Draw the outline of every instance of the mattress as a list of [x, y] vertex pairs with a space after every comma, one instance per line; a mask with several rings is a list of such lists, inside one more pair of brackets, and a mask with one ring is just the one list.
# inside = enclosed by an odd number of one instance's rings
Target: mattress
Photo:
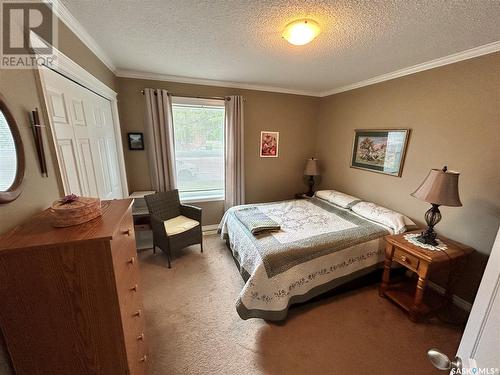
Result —
[[[372, 271], [384, 261], [384, 236], [392, 233], [391, 229], [357, 215], [350, 210], [326, 202], [317, 198], [302, 200], [296, 200], [263, 204], [235, 206], [226, 212], [219, 227], [219, 233], [228, 243], [234, 257], [238, 262], [242, 276], [246, 282], [236, 302], [236, 309], [241, 319], [258, 318], [269, 320], [282, 320], [286, 318], [290, 305], [306, 301], [335, 287]], [[236, 218], [235, 211], [254, 206], [282, 226], [280, 231], [255, 236]]]

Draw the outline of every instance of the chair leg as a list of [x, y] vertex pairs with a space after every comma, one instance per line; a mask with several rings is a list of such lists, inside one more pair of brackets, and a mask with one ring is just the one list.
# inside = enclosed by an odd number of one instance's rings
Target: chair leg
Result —
[[156, 252], [156, 244], [153, 243], [153, 254], [157, 253]]
[[171, 261], [170, 250], [169, 250], [165, 253], [167, 254], [168, 267], [170, 270], [171, 266]]
[[201, 252], [202, 254], [203, 252], [203, 237], [200, 242]]

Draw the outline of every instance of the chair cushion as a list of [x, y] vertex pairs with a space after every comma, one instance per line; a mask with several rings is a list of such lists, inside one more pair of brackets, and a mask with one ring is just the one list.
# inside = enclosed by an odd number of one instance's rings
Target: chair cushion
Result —
[[199, 225], [198, 221], [188, 218], [182, 215], [178, 216], [168, 220], [164, 221], [165, 231], [170, 236], [185, 232]]

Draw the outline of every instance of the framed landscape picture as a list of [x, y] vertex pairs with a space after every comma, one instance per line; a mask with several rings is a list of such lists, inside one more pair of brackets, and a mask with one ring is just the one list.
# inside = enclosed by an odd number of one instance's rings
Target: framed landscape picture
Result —
[[127, 133], [128, 137], [128, 140], [129, 150], [144, 150], [144, 146], [143, 133]]
[[395, 129], [373, 130], [369, 130], [355, 130], [351, 161], [351, 167], [361, 169], [387, 174], [394, 176], [401, 176], [410, 129]]
[[261, 131], [260, 142], [260, 157], [278, 157], [279, 136], [279, 132], [269, 131]]

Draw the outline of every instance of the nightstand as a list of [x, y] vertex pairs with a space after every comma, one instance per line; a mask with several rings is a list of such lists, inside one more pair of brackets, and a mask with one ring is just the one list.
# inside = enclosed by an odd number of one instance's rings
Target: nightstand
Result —
[[[472, 248], [441, 236], [437, 237], [448, 247], [442, 250], [431, 250], [419, 247], [406, 240], [403, 235], [407, 234], [391, 235], [385, 237], [386, 244], [384, 269], [382, 281], [379, 291], [379, 296], [388, 298], [408, 312], [411, 320], [416, 321], [438, 310], [451, 301], [453, 284], [459, 274], [459, 267], [463, 266], [468, 255], [474, 251]], [[444, 296], [431, 289], [426, 289], [430, 276], [441, 271], [447, 271], [448, 280]], [[390, 273], [394, 261], [417, 275], [418, 279], [417, 283], [411, 278], [407, 278], [403, 281], [397, 282], [391, 282]], [[408, 232], [411, 233], [419, 233], [420, 231]]]
[[295, 195], [295, 199], [308, 199], [312, 197], [310, 197], [305, 193], [298, 193], [296, 194]]

